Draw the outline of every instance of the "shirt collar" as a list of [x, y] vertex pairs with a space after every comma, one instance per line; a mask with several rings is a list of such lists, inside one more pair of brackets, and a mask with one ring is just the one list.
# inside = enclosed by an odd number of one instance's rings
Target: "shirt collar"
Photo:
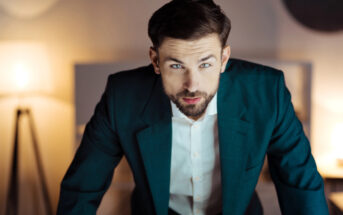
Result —
[[[205, 114], [199, 119], [201, 119], [209, 115], [216, 115], [217, 113], [217, 93], [216, 93], [208, 105], [206, 109]], [[172, 109], [172, 116], [178, 118], [184, 118], [188, 120], [190, 119], [182, 113], [176, 105], [175, 103], [170, 100], [171, 105]]]

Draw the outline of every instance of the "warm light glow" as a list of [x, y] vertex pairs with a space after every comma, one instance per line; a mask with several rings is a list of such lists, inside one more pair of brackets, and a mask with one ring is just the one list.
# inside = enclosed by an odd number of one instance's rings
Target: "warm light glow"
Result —
[[334, 148], [336, 156], [336, 158], [343, 159], [343, 123], [339, 123], [335, 125], [333, 129], [331, 138], [332, 144]]
[[47, 94], [53, 91], [50, 63], [49, 57], [43, 44], [32, 42], [0, 42], [0, 95], [10, 95]]
[[13, 71], [15, 76], [15, 80], [17, 87], [21, 90], [23, 90], [28, 86], [29, 82], [29, 77], [28, 66], [21, 63], [18, 63], [13, 66]]

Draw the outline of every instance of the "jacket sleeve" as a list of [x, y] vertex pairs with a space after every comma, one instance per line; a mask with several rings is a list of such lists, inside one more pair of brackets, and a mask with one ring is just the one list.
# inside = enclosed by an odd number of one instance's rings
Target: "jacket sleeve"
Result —
[[311, 153], [310, 144], [303, 131], [302, 125], [296, 116], [291, 101], [291, 96], [285, 85], [283, 72], [282, 74], [278, 81], [276, 92], [277, 92], [277, 114], [276, 121], [271, 140], [267, 154], [270, 173], [275, 185], [282, 214], [287, 215], [324, 215], [329, 214], [324, 192], [324, 185], [321, 177], [317, 170], [314, 158]]
[[62, 181], [60, 188], [60, 196], [57, 210], [57, 214], [63, 215], [76, 214], [88, 215], [89, 214], [95, 214], [103, 196], [110, 184], [113, 176], [114, 169], [122, 157], [123, 152], [119, 143], [114, 119], [114, 97], [112, 76], [108, 77], [105, 91], [100, 99], [90, 120], [87, 124], [79, 147], [72, 162], [67, 171]]

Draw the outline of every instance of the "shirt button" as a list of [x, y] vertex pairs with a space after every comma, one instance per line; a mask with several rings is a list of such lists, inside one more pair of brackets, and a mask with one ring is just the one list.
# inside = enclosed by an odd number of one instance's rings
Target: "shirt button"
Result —
[[198, 209], [196, 209], [195, 212], [196, 214], [200, 214], [200, 210]]
[[200, 196], [197, 196], [196, 199], [198, 201], [201, 199]]
[[199, 175], [198, 177], [197, 175], [194, 179], [195, 181], [199, 181], [200, 179]]
[[200, 155], [199, 154], [198, 152], [194, 152], [193, 155], [194, 158], [196, 158]]

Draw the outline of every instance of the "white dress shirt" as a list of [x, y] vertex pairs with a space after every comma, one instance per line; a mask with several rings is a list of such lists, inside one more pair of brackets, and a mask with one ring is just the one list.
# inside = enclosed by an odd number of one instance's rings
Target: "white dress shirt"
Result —
[[196, 121], [185, 116], [176, 106], [173, 102], [171, 102], [172, 112], [172, 144], [171, 167], [170, 190], [169, 207], [180, 214], [185, 215], [196, 214], [194, 215], [215, 214], [221, 212], [222, 208], [221, 181], [219, 154], [218, 128], [217, 123], [217, 93], [209, 104], [204, 115]]

